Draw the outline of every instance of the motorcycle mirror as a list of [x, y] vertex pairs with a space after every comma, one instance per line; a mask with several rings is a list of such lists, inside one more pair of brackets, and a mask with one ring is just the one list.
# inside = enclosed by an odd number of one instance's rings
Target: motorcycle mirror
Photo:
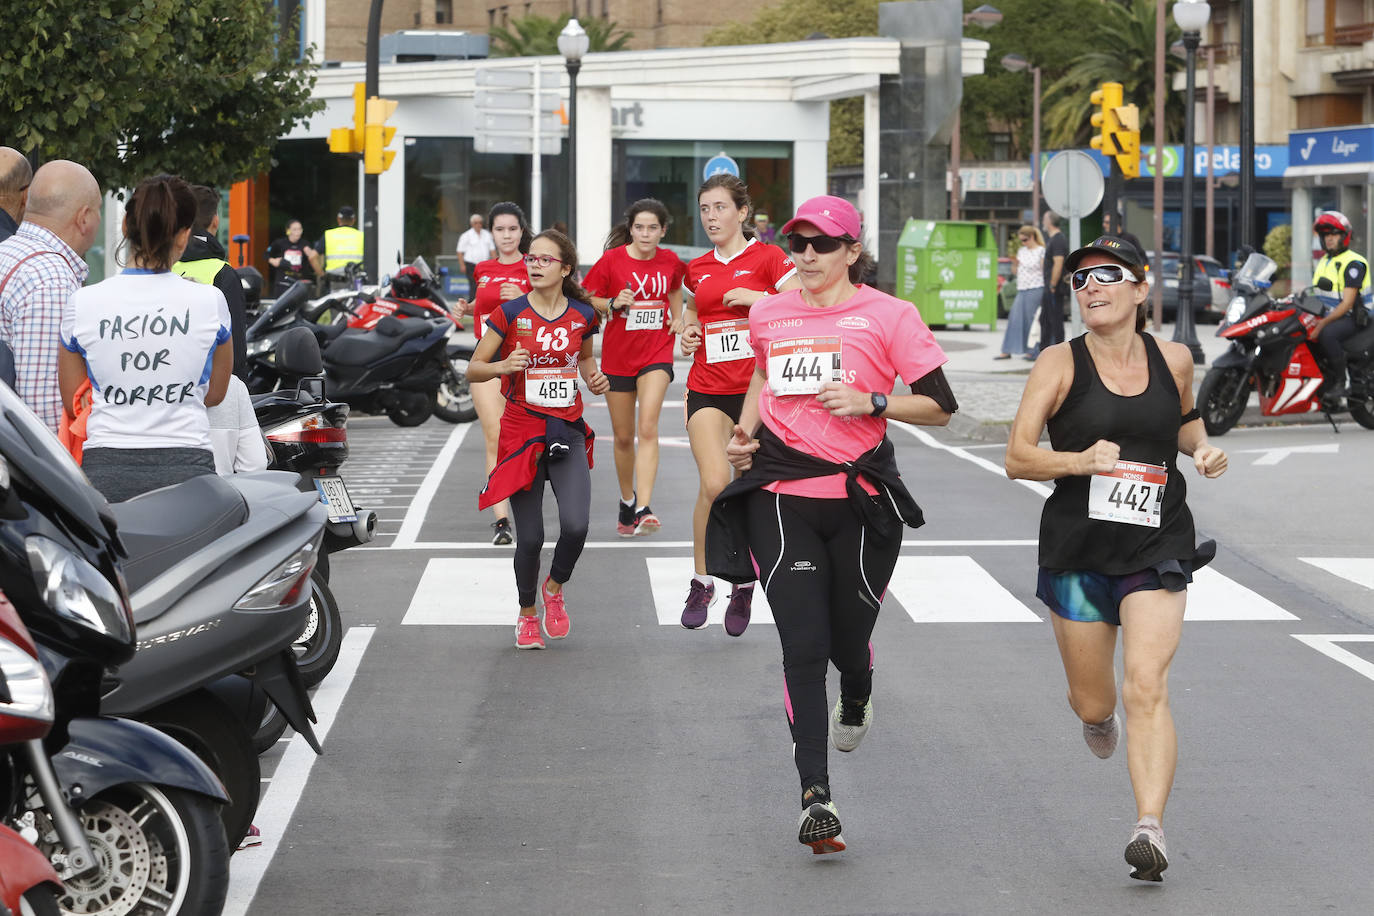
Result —
[[1325, 292], [1331, 292], [1334, 288], [1330, 278], [1323, 277], [1317, 282], [1316, 287]]
[[390, 285], [392, 281], [392, 278], [390, 274], [383, 274], [379, 285], [384, 287]]

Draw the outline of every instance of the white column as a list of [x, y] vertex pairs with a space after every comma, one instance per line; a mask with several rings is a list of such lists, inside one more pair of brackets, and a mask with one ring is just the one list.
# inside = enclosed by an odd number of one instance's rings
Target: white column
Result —
[[599, 246], [612, 224], [611, 176], [612, 166], [611, 96], [609, 88], [585, 88], [578, 86], [576, 135], [577, 139], [577, 225], [569, 227], [583, 263], [592, 264], [601, 250]]
[[797, 207], [808, 198], [828, 194], [827, 141], [799, 140], [793, 143], [793, 163], [792, 212], [784, 214], [770, 214], [770, 221], [780, 225], [792, 217]]
[[327, 0], [306, 0], [302, 5], [302, 25], [306, 47], [315, 46], [314, 62], [319, 63], [327, 59], [326, 34]]
[[880, 125], [879, 90], [874, 89], [865, 91], [863, 125], [864, 135], [863, 160], [863, 184], [860, 193], [859, 206], [863, 219], [864, 231], [863, 246], [874, 258], [878, 258], [879, 194], [879, 137]]
[[1310, 189], [1303, 186], [1295, 186], [1291, 193], [1292, 232], [1290, 277], [1293, 289], [1308, 285], [1311, 281], [1313, 268], [1311, 227], [1313, 220]]
[[390, 168], [378, 176], [378, 277], [370, 278], [371, 282], [380, 282], [380, 275], [395, 274], [397, 267], [397, 253], [401, 252], [402, 264], [409, 263], [418, 252], [405, 252], [404, 244], [405, 183], [404, 179], [405, 159], [409, 149], [406, 143], [406, 137], [398, 131], [388, 149], [395, 149], [396, 155]]

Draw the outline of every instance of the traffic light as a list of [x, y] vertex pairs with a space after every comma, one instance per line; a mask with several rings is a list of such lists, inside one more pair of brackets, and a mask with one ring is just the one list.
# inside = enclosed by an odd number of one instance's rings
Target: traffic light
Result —
[[391, 143], [397, 129], [384, 124], [395, 111], [398, 103], [394, 100], [372, 97], [367, 100], [366, 108], [365, 140], [363, 149], [365, 170], [365, 174], [380, 174], [388, 169], [395, 157], [395, 152], [385, 148]]
[[366, 114], [365, 101], [365, 88], [363, 83], [356, 83], [353, 92], [354, 111], [353, 126], [332, 129], [329, 136], [329, 148], [331, 152], [345, 154], [361, 154], [364, 150]]
[[1124, 176], [1130, 178], [1139, 177], [1140, 143], [1138, 108], [1135, 104], [1125, 105], [1121, 83], [1109, 82], [1102, 84], [1090, 97], [1091, 103], [1100, 109], [1091, 115], [1091, 125], [1100, 132], [1091, 138], [1090, 145], [1106, 156], [1114, 157]]

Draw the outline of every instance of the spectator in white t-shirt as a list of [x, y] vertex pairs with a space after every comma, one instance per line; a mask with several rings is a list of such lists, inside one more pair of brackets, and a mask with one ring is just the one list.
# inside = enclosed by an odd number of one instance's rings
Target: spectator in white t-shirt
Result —
[[265, 470], [270, 462], [270, 452], [255, 414], [250, 394], [244, 382], [235, 376], [231, 376], [228, 389], [223, 400], [217, 405], [206, 408], [216, 471], [219, 475]]
[[465, 298], [472, 299], [476, 290], [474, 271], [477, 265], [496, 256], [496, 246], [491, 232], [485, 229], [482, 214], [473, 214], [470, 218], [470, 229], [461, 234], [457, 243], [457, 255], [460, 269], [468, 279], [468, 292]]
[[115, 276], [75, 292], [64, 309], [60, 332], [59, 381], [64, 404], [69, 406], [83, 379], [89, 378], [94, 389], [82, 465], [92, 484], [114, 503], [197, 476], [216, 473], [205, 406], [219, 404], [227, 390], [233, 359], [231, 324], [225, 296], [214, 286], [188, 280], [169, 270], [186, 249], [197, 206], [188, 184], [176, 176], [160, 175], [141, 182], [128, 202], [123, 226], [130, 257], [129, 266]]

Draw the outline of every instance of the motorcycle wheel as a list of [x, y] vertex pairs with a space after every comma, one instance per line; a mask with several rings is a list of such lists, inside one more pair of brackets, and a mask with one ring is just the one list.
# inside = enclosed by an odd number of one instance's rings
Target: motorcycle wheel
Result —
[[289, 725], [283, 713], [274, 704], [269, 702], [262, 721], [253, 736], [253, 744], [255, 752], [260, 756], [272, 749], [285, 733]]
[[1352, 398], [1349, 402], [1352, 417], [1365, 429], [1374, 429], [1374, 410], [1370, 410], [1374, 403], [1374, 399], [1357, 400]]
[[435, 395], [414, 391], [398, 392], [398, 398], [387, 410], [387, 416], [395, 424], [402, 427], [414, 427], [422, 424], [433, 414], [436, 401]]
[[208, 691], [198, 691], [165, 703], [141, 715], [141, 720], [175, 739], [198, 756], [218, 775], [230, 798], [230, 802], [221, 808], [219, 813], [230, 849], [235, 849], [246, 834], [256, 812], [261, 791], [261, 770], [249, 728], [232, 709]]
[[20, 902], [20, 916], [58, 916], [61, 912], [56, 894], [52, 888], [46, 885], [32, 888], [23, 895]]
[[[228, 889], [229, 848], [215, 802], [203, 796], [144, 783], [116, 785], [87, 801], [77, 813], [102, 869], [86, 878], [66, 878], [64, 895], [59, 900], [61, 912], [86, 916], [192, 916], [222, 912]], [[50, 858], [62, 849], [42, 847]]]
[[1236, 425], [1247, 406], [1251, 389], [1249, 374], [1239, 367], [1215, 368], [1208, 371], [1199, 388], [1196, 402], [1208, 435], [1221, 436]]
[[445, 422], [454, 423], [473, 422], [477, 417], [466, 375], [470, 353], [465, 351], [449, 359], [438, 391], [437, 404], [434, 410], [434, 415]]
[[337, 602], [323, 574], [317, 569], [311, 573], [311, 591], [310, 612], [305, 626], [292, 647], [302, 680], [307, 688], [317, 685], [330, 672], [337, 661], [342, 641], [342, 621]]

